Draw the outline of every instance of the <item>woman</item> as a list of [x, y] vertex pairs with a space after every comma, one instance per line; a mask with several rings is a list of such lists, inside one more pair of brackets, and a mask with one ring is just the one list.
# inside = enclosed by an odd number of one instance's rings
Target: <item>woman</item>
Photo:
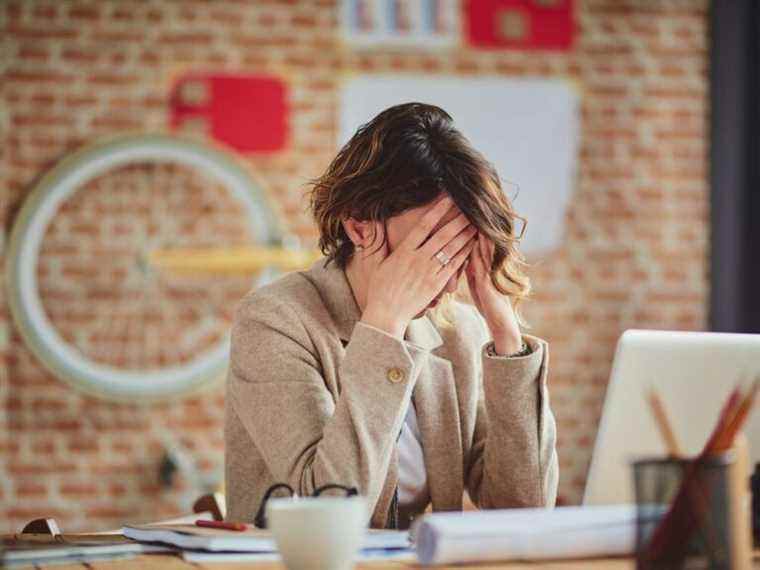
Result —
[[[461, 510], [464, 490], [479, 508], [554, 506], [558, 477], [554, 424], [546, 386], [548, 351], [546, 342], [521, 333], [510, 298], [518, 302], [529, 290], [515, 236], [516, 214], [502, 191], [494, 169], [453, 126], [451, 117], [439, 107], [412, 102], [389, 108], [359, 129], [313, 186], [310, 203], [320, 232], [320, 245], [326, 259], [248, 294], [237, 307], [233, 328], [227, 400], [226, 463], [228, 518], [251, 521], [268, 487], [286, 482], [301, 496], [329, 483], [356, 487], [370, 502], [373, 528], [404, 527], [431, 503], [434, 510]], [[475, 307], [448, 298], [465, 274]]]

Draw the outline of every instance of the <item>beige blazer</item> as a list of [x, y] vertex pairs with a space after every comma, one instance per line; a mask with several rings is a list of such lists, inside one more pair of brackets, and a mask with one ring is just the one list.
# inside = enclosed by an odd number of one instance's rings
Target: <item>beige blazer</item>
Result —
[[[236, 309], [232, 330], [231, 358], [227, 384], [225, 440], [227, 517], [231, 520], [252, 520], [269, 485], [286, 481], [301, 495], [311, 494], [315, 488], [332, 482], [355, 487], [371, 502], [373, 528], [393, 525], [397, 471], [396, 443], [411, 399], [414, 403], [422, 439], [432, 507], [436, 511], [461, 509], [465, 489], [480, 508], [554, 506], [558, 480], [555, 420], [550, 410], [547, 386], [548, 347], [544, 341], [525, 335], [533, 354], [520, 358], [489, 357], [485, 350], [489, 336], [483, 319], [474, 307], [455, 302], [455, 327], [436, 327], [427, 316], [411, 321], [404, 341], [359, 322], [360, 312], [343, 270], [321, 259], [308, 271], [292, 273], [245, 296]], [[402, 521], [427, 507], [421, 504], [400, 515]]]

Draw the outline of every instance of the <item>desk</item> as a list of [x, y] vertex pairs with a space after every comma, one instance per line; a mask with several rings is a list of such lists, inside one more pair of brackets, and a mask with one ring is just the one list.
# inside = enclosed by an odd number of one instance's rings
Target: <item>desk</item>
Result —
[[[137, 569], [152, 570], [201, 570], [205, 569], [224, 570], [285, 570], [285, 566], [278, 563], [229, 563], [201, 564], [184, 562], [180, 557], [165, 555], [149, 555], [125, 560], [81, 563], [73, 564], [38, 565], [33, 568], [41, 570], [127, 570]], [[599, 559], [591, 560], [564, 561], [533, 563], [500, 563], [451, 566], [438, 566], [430, 568], [441, 570], [464, 570], [469, 567], [475, 570], [631, 570], [635, 568], [633, 559]], [[391, 570], [418, 569], [422, 567], [410, 563], [394, 562], [369, 562], [356, 565], [357, 570]], [[760, 552], [755, 552], [753, 569], [760, 569]], [[33, 567], [14, 567], [20, 569], [28, 569]]]
[[[92, 561], [85, 563], [57, 564], [40, 564], [33, 566], [13, 566], [15, 570], [97, 570], [208, 570], [285, 570], [283, 563], [271, 562], [219, 563], [187, 563], [179, 556], [172, 554], [153, 554], [138, 556], [133, 558], [108, 561]], [[606, 558], [602, 559], [563, 560], [565, 561], [482, 563], [467, 565], [429, 567], [440, 570], [464, 570], [468, 568], [476, 570], [635, 570], [635, 561], [630, 558]], [[362, 562], [356, 566], [357, 570], [407, 570], [424, 568], [413, 563], [393, 561]], [[760, 549], [754, 550], [753, 569], [760, 570]]]
[[[254, 563], [250, 562], [240, 563], [189, 563], [174, 555], [161, 555], [146, 555], [128, 559], [113, 561], [95, 561], [84, 563], [25, 566], [14, 567], [14, 570], [30, 570], [34, 568], [40, 570], [191, 570], [211, 569], [216, 570], [286, 570], [282, 563]], [[469, 567], [476, 570], [631, 570], [635, 568], [635, 561], [628, 559], [601, 559], [595, 560], [562, 561], [547, 563], [512, 563], [478, 564], [467, 566], [436, 566], [431, 568], [441, 570], [464, 570]], [[414, 564], [402, 562], [381, 562], [360, 563], [356, 566], [356, 570], [399, 570], [424, 568]], [[756, 559], [754, 568], [760, 569], [760, 560]]]

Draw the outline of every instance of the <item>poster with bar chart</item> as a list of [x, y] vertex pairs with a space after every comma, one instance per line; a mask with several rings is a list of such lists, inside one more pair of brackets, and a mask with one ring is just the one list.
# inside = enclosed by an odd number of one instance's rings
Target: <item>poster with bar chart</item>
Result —
[[458, 44], [460, 32], [459, 2], [455, 0], [343, 0], [341, 13], [343, 36], [345, 42], [357, 47], [385, 46], [392, 45], [412, 48], [417, 47], [444, 47]]

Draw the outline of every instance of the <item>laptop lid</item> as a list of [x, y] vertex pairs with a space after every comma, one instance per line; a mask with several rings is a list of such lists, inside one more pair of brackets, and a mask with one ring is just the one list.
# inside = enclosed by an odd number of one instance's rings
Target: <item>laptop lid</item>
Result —
[[[587, 505], [630, 503], [635, 501], [630, 462], [635, 459], [655, 455], [665, 455], [666, 451], [646, 399], [647, 390], [654, 386], [661, 397], [682, 450], [690, 455], [700, 452], [716, 423], [721, 408], [730, 392], [741, 378], [745, 387], [760, 374], [760, 335], [636, 330], [629, 330], [622, 335], [618, 343], [587, 480], [583, 501]], [[749, 441], [751, 466], [760, 461], [760, 407], [757, 403], [743, 430]]]

